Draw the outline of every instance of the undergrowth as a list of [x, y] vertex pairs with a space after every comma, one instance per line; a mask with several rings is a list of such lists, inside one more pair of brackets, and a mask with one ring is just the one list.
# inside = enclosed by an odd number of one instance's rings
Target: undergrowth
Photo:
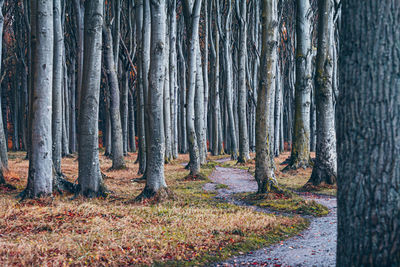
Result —
[[[143, 191], [144, 184], [132, 183], [131, 180], [139, 178], [135, 154], [130, 154], [126, 159], [127, 169], [110, 172], [111, 160], [103, 156], [100, 157], [102, 171], [107, 177], [105, 181], [107, 188], [114, 193], [105, 198], [87, 199], [80, 197], [71, 200], [72, 195], [55, 195], [51, 198], [31, 200], [20, 202], [14, 197], [25, 187], [28, 167], [28, 162], [25, 158], [25, 153], [13, 153], [10, 159], [10, 172], [5, 173], [5, 180], [17, 189], [1, 190], [0, 195], [0, 261], [3, 265], [37, 266], [42, 265], [85, 265], [94, 266], [115, 265], [119, 266], [134, 265], [165, 265], [170, 266], [201, 265], [225, 259], [240, 252], [246, 252], [265, 246], [294, 235], [307, 227], [308, 222], [299, 216], [287, 217], [268, 215], [214, 200], [215, 192], [207, 192], [201, 187], [210, 180], [192, 181], [183, 180], [188, 173], [182, 164], [189, 159], [185, 155], [165, 166], [166, 183], [176, 196], [175, 200], [169, 200], [160, 204], [138, 203], [131, 201]], [[76, 181], [78, 172], [76, 156], [63, 159], [62, 170], [70, 181]], [[212, 172], [214, 167], [208, 165], [202, 168], [202, 174], [206, 177]]]

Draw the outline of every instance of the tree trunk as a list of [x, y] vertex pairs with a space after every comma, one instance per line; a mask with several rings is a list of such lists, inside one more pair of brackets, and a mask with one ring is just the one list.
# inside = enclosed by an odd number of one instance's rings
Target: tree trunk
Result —
[[143, 46], [144, 46], [144, 41], [143, 37], [145, 33], [145, 29], [143, 27], [144, 22], [149, 19], [144, 17], [150, 15], [144, 12], [143, 0], [135, 0], [135, 7], [136, 27], [137, 49], [138, 70], [136, 82], [137, 98], [137, 114], [138, 142], [139, 148], [138, 155], [139, 169], [138, 174], [144, 174], [146, 166], [146, 145], [145, 132], [144, 109], [144, 87], [147, 82], [145, 84], [145, 72], [143, 63], [144, 63], [145, 50]]
[[278, 186], [275, 178], [274, 167], [273, 153], [269, 142], [271, 134], [269, 130], [269, 115], [270, 109], [268, 105], [271, 97], [271, 92], [275, 87], [275, 76], [277, 60], [278, 60], [277, 53], [278, 36], [277, 21], [277, 0], [262, 0], [262, 48], [261, 57], [260, 80], [260, 85], [258, 89], [258, 94], [256, 114], [256, 163], [255, 178], [258, 184], [258, 193], [264, 193], [278, 190]]
[[188, 0], [182, 2], [184, 6], [184, 13], [187, 31], [189, 39], [188, 46], [188, 77], [186, 105], [187, 105], [186, 112], [186, 124], [189, 147], [190, 163], [190, 175], [195, 176], [199, 174], [200, 170], [200, 161], [201, 161], [199, 153], [198, 138], [196, 134], [195, 119], [195, 102], [196, 80], [197, 59], [198, 45], [199, 27], [201, 4], [201, 0], [196, 0], [192, 8]]
[[335, 120], [333, 102], [332, 75], [332, 31], [334, 30], [333, 19], [334, 8], [331, 0], [326, 1], [321, 1], [319, 7], [318, 38], [318, 46], [316, 66], [316, 77], [315, 88], [317, 133], [316, 156], [314, 168], [309, 182], [315, 185], [318, 185], [323, 183], [330, 184], [336, 183], [337, 169], [336, 139], [335, 124]]
[[169, 55], [170, 49], [169, 42], [170, 40], [168, 23], [166, 26], [166, 39], [164, 43], [165, 45], [165, 50], [168, 51], [164, 54], [165, 56], [165, 79], [163, 89], [164, 87], [163, 98], [163, 114], [164, 120], [165, 142], [165, 162], [167, 163], [171, 162], [172, 158], [172, 136], [171, 113], [171, 101], [169, 68]]
[[195, 123], [199, 152], [200, 160], [200, 164], [206, 164], [206, 133], [204, 117], [204, 90], [203, 75], [204, 77], [202, 66], [202, 60], [200, 46], [200, 40], [201, 39], [197, 38], [197, 43], [196, 62], [197, 66], [196, 73], [196, 81], [195, 104]]
[[[81, 105], [80, 100], [82, 99], [81, 95], [82, 87], [83, 72], [84, 50], [84, 12], [85, 14], [84, 5], [84, 0], [74, 0], [74, 9], [76, 18], [77, 32], [77, 59], [77, 69], [76, 102], [77, 121], [80, 121], [79, 117], [81, 113], [80, 108]], [[76, 129], [78, 134], [79, 128], [77, 125]], [[80, 142], [78, 139], [76, 141]]]
[[[75, 72], [73, 69], [71, 72], [70, 78], [71, 82], [70, 89], [70, 119], [69, 148], [71, 153], [73, 153], [77, 151], [77, 140], [76, 138], [77, 134], [76, 127], [77, 123], [76, 116], [76, 77]], [[71, 57], [71, 65], [75, 67], [75, 58]]]
[[64, 36], [62, 27], [61, 18], [61, 0], [53, 0], [54, 8], [54, 46], [53, 69], [52, 99], [52, 158], [55, 171], [59, 176], [61, 172], [62, 144], [62, 124], [63, 120], [62, 111], [62, 105], [63, 97], [62, 93], [63, 79], [63, 54]]
[[[4, 132], [4, 129], [2, 115], [1, 100], [0, 102], [0, 184], [4, 184], [5, 180], [3, 176], [3, 168], [7, 168], [7, 165], [5, 165], [4, 166], [4, 162], [8, 165], [8, 159], [6, 143]], [[2, 11], [4, 0], [0, 0], [0, 51], [2, 51], [3, 30], [4, 22], [4, 17]], [[2, 53], [0, 53], [0, 62], [2, 62]], [[0, 74], [1, 72], [1, 65], [0, 67]]]
[[129, 108], [128, 109], [129, 101], [128, 97], [129, 91], [129, 69], [128, 71], [127, 69], [122, 71], [122, 80], [121, 85], [122, 83], [121, 98], [121, 123], [122, 127], [123, 145], [123, 151], [124, 155], [127, 155], [128, 149], [128, 137], [129, 133], [128, 128]]
[[[400, 56], [399, 52], [400, 36], [399, 32], [400, 18], [400, 1], [355, 0], [342, 2], [341, 42], [339, 67], [340, 71], [340, 93], [337, 118], [338, 126], [338, 229], [337, 266], [400, 266], [400, 131]], [[324, 3], [325, 12], [329, 12], [328, 3]], [[327, 47], [329, 42], [324, 38]]]
[[204, 44], [204, 48], [202, 69], [203, 77], [203, 91], [204, 99], [203, 103], [204, 109], [203, 115], [204, 119], [203, 130], [203, 144], [204, 154], [205, 158], [203, 163], [205, 163], [208, 151], [207, 142], [207, 138], [208, 116], [208, 107], [209, 85], [209, 80], [208, 76], [209, 72], [209, 59], [208, 55], [209, 53], [208, 49], [209, 43], [208, 20], [208, 4], [205, 0], [204, 6], [203, 4], [204, 10], [203, 16], [204, 18], [203, 36]]
[[239, 155], [238, 162], [245, 163], [250, 159], [249, 150], [248, 130], [247, 125], [247, 109], [246, 111], [247, 103], [246, 76], [247, 45], [247, 20], [246, 22], [247, 14], [247, 5], [246, 1], [242, 1], [241, 3], [237, 2], [237, 10], [239, 22], [239, 32], [240, 30], [239, 39], [239, 49], [238, 84], [238, 107], [239, 129]]
[[178, 128], [177, 121], [178, 115], [177, 111], [178, 107], [177, 95], [178, 97], [177, 74], [177, 61], [176, 38], [177, 32], [176, 9], [176, 0], [170, 0], [169, 4], [170, 8], [170, 14], [169, 18], [170, 32], [169, 39], [170, 44], [169, 59], [169, 72], [171, 103], [171, 112], [172, 144], [172, 155], [174, 159], [178, 158]]
[[310, 149], [310, 112], [312, 81], [312, 42], [311, 38], [312, 24], [311, 26], [312, 12], [309, 0], [297, 0], [296, 31], [297, 38], [296, 57], [296, 73], [295, 96], [295, 113], [293, 129], [293, 141], [291, 155], [289, 164], [286, 169], [291, 169], [306, 168], [311, 166]]
[[134, 98], [133, 92], [132, 91], [134, 90], [129, 90], [128, 94], [129, 100], [128, 107], [129, 105], [129, 138], [130, 150], [131, 152], [135, 152], [137, 151], [136, 142], [135, 120]]
[[[221, 123], [220, 98], [220, 94], [219, 90], [220, 86], [220, 65], [219, 32], [215, 24], [214, 28], [215, 44], [211, 39], [211, 48], [212, 46], [211, 52], [214, 70], [213, 73], [212, 96], [213, 101], [212, 120], [213, 124], [212, 125], [212, 155], [219, 155], [223, 153], [222, 148], [222, 138], [220, 138]], [[218, 16], [217, 10], [215, 15]]]
[[111, 133], [112, 159], [112, 169], [118, 169], [125, 168], [125, 164], [123, 148], [123, 139], [121, 122], [120, 111], [120, 96], [118, 79], [114, 62], [113, 53], [112, 33], [110, 28], [104, 25], [103, 27], [104, 53], [104, 64], [106, 71], [108, 79], [108, 85], [110, 92], [110, 111]]
[[[1, 113], [0, 115], [0, 161], [2, 162], [1, 169], [5, 168], [6, 170], [8, 167], [8, 159], [7, 148], [7, 144], [5, 136], [3, 121], [3, 117]], [[2, 47], [3, 33], [4, 19], [2, 11], [3, 3], [4, 5], [4, 0], [0, 0], [0, 62], [2, 62], [2, 54], [1, 56]], [[0, 103], [0, 114], [2, 110], [1, 100]], [[0, 69], [1, 71], [1, 67], [0, 65]]]
[[183, 40], [182, 36], [183, 28], [182, 21], [180, 24], [180, 33], [178, 36], [179, 40], [178, 41], [179, 62], [180, 88], [179, 87], [180, 93], [180, 120], [181, 124], [180, 129], [180, 153], [187, 153], [187, 139], [186, 116], [186, 89], [187, 91], [186, 82], [186, 65], [185, 58], [183, 52]]
[[167, 187], [164, 176], [164, 162], [165, 138], [163, 120], [163, 95], [165, 80], [165, 67], [166, 51], [165, 47], [166, 37], [166, 9], [165, 0], [152, 1], [151, 6], [151, 57], [149, 77], [149, 81], [148, 102], [146, 106], [146, 111], [148, 115], [149, 135], [149, 146], [147, 162], [146, 179], [146, 185], [142, 193], [138, 196], [138, 200], [145, 198], [154, 198], [160, 200], [168, 195]]
[[37, 40], [33, 56], [34, 67], [33, 82], [33, 94], [31, 114], [30, 116], [31, 122], [31, 148], [29, 158], [29, 170], [27, 187], [24, 193], [24, 197], [33, 198], [52, 194], [53, 171], [52, 152], [52, 136], [51, 132], [52, 118], [52, 90], [53, 68], [53, 38], [54, 34], [53, 23], [53, 0], [43, 0], [41, 1], [33, 1], [32, 5], [35, 6], [32, 10], [31, 16], [36, 22], [35, 33]]
[[80, 119], [79, 140], [79, 173], [78, 180], [81, 192], [84, 196], [91, 197], [100, 196], [105, 194], [105, 189], [100, 169], [98, 146], [98, 123], [99, 103], [101, 68], [102, 36], [103, 16], [103, 0], [86, 0], [85, 3], [84, 65], [84, 69], [82, 87], [82, 94], [79, 121]]
[[233, 82], [233, 67], [231, 46], [232, 8], [232, 0], [228, 0], [228, 12], [227, 17], [225, 23], [225, 36], [223, 37], [224, 53], [224, 59], [225, 81], [224, 85], [225, 89], [225, 100], [227, 111], [229, 136], [230, 140], [229, 145], [230, 143], [229, 149], [232, 159], [236, 160], [238, 156], [237, 143], [233, 105], [233, 97], [234, 93]]

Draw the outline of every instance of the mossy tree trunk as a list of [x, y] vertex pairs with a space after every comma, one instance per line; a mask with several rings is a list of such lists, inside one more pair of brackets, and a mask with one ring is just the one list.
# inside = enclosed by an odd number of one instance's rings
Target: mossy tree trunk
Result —
[[309, 182], [315, 185], [318, 185], [323, 183], [330, 184], [336, 183], [337, 169], [336, 139], [335, 124], [335, 112], [333, 102], [333, 89], [332, 85], [333, 63], [332, 52], [333, 32], [334, 28], [333, 21], [334, 10], [332, 0], [319, 1], [318, 43], [316, 65], [316, 76], [315, 89], [317, 134], [316, 153], [316, 158], [312, 174]]
[[296, 73], [295, 96], [295, 113], [293, 129], [293, 141], [290, 161], [287, 169], [291, 169], [306, 168], [312, 165], [310, 155], [310, 112], [312, 81], [312, 39], [311, 41], [312, 27], [311, 23], [312, 15], [312, 10], [309, 0], [298, 0], [297, 3], [296, 26], [297, 41], [296, 54]]
[[276, 191], [279, 189], [275, 177], [274, 170], [275, 168], [273, 156], [273, 151], [271, 151], [270, 138], [271, 133], [269, 127], [271, 117], [270, 114], [270, 108], [268, 104], [271, 100], [271, 90], [275, 90], [275, 76], [277, 60], [278, 31], [277, 0], [262, 0], [262, 49], [261, 56], [260, 83], [258, 89], [258, 95], [256, 113], [256, 161], [255, 178], [258, 184], [258, 193], [266, 193], [272, 191]]

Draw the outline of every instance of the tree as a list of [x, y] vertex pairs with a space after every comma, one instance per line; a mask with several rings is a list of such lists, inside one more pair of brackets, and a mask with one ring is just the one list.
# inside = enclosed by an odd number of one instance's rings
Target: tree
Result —
[[183, 6], [186, 28], [189, 38], [189, 42], [187, 46], [188, 60], [188, 78], [187, 80], [188, 84], [186, 106], [187, 104], [186, 113], [186, 119], [187, 135], [189, 147], [190, 163], [189, 161], [190, 175], [195, 176], [199, 174], [200, 170], [200, 156], [195, 124], [195, 108], [194, 106], [195, 102], [196, 80], [197, 58], [197, 52], [198, 38], [201, 4], [202, 0], [196, 0], [192, 6], [189, 0], [182, 1]]
[[334, 27], [333, 22], [333, 14], [334, 12], [332, 0], [319, 1], [318, 42], [316, 65], [315, 90], [316, 110], [317, 114], [316, 116], [317, 130], [316, 157], [314, 166], [309, 183], [316, 185], [323, 183], [332, 184], [336, 183], [337, 169], [336, 138], [333, 99], [332, 76], [333, 59], [332, 54], [333, 31]]
[[150, 26], [148, 23], [149, 19], [148, 8], [146, 8], [147, 4], [143, 5], [143, 0], [135, 0], [135, 19], [136, 25], [137, 51], [138, 70], [136, 82], [137, 96], [137, 117], [138, 139], [139, 152], [138, 153], [139, 170], [139, 174], [144, 174], [146, 167], [146, 154], [145, 119], [145, 114], [144, 107], [145, 103], [144, 94], [144, 90], [147, 90], [147, 73], [148, 67], [144, 65], [147, 61], [148, 49], [143, 46], [147, 44], [147, 38], [145, 38], [149, 29], [145, 28]]
[[[338, 233], [337, 266], [400, 266], [400, 149], [399, 145], [400, 131], [400, 59], [398, 45], [400, 41], [399, 29], [400, 23], [400, 1], [355, 0], [342, 2], [341, 45], [339, 60], [340, 78], [340, 93], [337, 116], [338, 126]], [[328, 11], [330, 7], [329, 1], [321, 1], [321, 7]]]
[[240, 37], [239, 46], [238, 87], [238, 106], [239, 128], [239, 155], [238, 162], [244, 163], [250, 159], [249, 150], [248, 130], [247, 125], [247, 114], [246, 110], [247, 104], [246, 76], [247, 45], [247, 20], [246, 22], [247, 14], [247, 5], [246, 1], [241, 1], [239, 5], [239, 1], [236, 1], [236, 12], [238, 17], [239, 23]]
[[118, 79], [116, 68], [116, 65], [114, 60], [112, 35], [111, 31], [110, 26], [105, 25], [103, 26], [104, 54], [104, 66], [105, 66], [108, 79], [108, 85], [110, 92], [110, 111], [111, 133], [112, 141], [111, 139], [112, 151], [112, 169], [120, 169], [125, 168], [125, 164], [123, 146], [123, 140], [121, 119], [120, 106], [120, 95]]
[[286, 169], [291, 169], [306, 168], [311, 166], [310, 147], [310, 112], [312, 81], [312, 44], [311, 35], [312, 27], [311, 23], [312, 13], [311, 6], [309, 0], [298, 0], [297, 3], [296, 26], [297, 41], [296, 54], [296, 73], [295, 96], [295, 113], [293, 131], [293, 140], [290, 161]]
[[[1, 171], [2, 173], [4, 167], [6, 169], [8, 168], [8, 164], [7, 145], [4, 130], [3, 119], [3, 115], [2, 117], [0, 113], [0, 160], [2, 164], [1, 165]], [[4, 21], [4, 17], [2, 11], [4, 0], [0, 0], [0, 62], [1, 64], [2, 57], [1, 53], [2, 49], [3, 31]], [[1, 100], [0, 103], [0, 111], [2, 110], [1, 105]], [[0, 65], [0, 69], [1, 71], [1, 67]]]
[[32, 198], [50, 195], [53, 189], [52, 133], [51, 134], [52, 117], [52, 92], [53, 70], [53, 49], [54, 45], [53, 40], [54, 33], [53, 24], [53, 0], [32, 1], [31, 12], [31, 21], [35, 20], [36, 27], [31, 28], [37, 30], [33, 33], [37, 41], [33, 54], [33, 62], [34, 66], [32, 96], [33, 96], [30, 113], [31, 126], [30, 131], [30, 137], [29, 170], [27, 186], [22, 196]]
[[149, 121], [149, 146], [147, 162], [146, 179], [146, 185], [143, 191], [136, 199], [141, 200], [145, 198], [151, 198], [162, 199], [169, 196], [169, 192], [165, 181], [164, 172], [165, 135], [163, 121], [163, 96], [165, 79], [165, 75], [169, 74], [165, 72], [166, 46], [165, 48], [166, 36], [166, 0], [156, 0], [151, 2], [151, 56], [149, 78], [148, 102], [146, 106], [146, 110]]
[[84, 27], [85, 31], [84, 36], [84, 53], [82, 89], [80, 102], [79, 129], [79, 173], [78, 182], [80, 186], [80, 193], [85, 196], [90, 197], [100, 196], [105, 194], [105, 189], [100, 168], [98, 148], [98, 124], [99, 102], [101, 67], [102, 37], [103, 15], [103, 0], [86, 0], [85, 4]]
[[[234, 91], [233, 84], [233, 71], [232, 52], [231, 48], [232, 16], [232, 1], [228, 0], [227, 12], [225, 20], [224, 31], [220, 30], [220, 35], [223, 42], [223, 56], [224, 60], [225, 82], [225, 100], [227, 112], [228, 122], [228, 128], [230, 140], [230, 153], [232, 159], [236, 160], [238, 155], [236, 132], [234, 115], [233, 104]], [[221, 29], [222, 27], [219, 22], [218, 24]], [[217, 11], [219, 13], [219, 7]], [[223, 31], [226, 34], [222, 34]]]
[[271, 133], [268, 126], [271, 118], [269, 115], [270, 109], [268, 105], [271, 100], [271, 90], [275, 90], [275, 75], [277, 60], [278, 30], [277, 32], [277, 0], [262, 0], [262, 47], [261, 56], [260, 83], [258, 89], [258, 95], [256, 113], [256, 163], [255, 176], [258, 186], [258, 193], [264, 193], [279, 190], [274, 172], [274, 168], [273, 151], [271, 151], [271, 146], [269, 142]]
[[62, 93], [63, 79], [63, 49], [64, 43], [62, 26], [61, 17], [61, 0], [53, 0], [54, 10], [54, 46], [53, 69], [52, 99], [52, 158], [55, 171], [57, 175], [61, 175], [62, 142], [62, 124], [63, 120], [62, 115], [62, 105], [63, 97]]

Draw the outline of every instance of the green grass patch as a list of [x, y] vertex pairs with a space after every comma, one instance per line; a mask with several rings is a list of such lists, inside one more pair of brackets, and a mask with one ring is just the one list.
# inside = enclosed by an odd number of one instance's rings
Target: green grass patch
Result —
[[306, 200], [298, 196], [295, 196], [293, 193], [289, 195], [285, 193], [286, 194], [280, 195], [271, 193], [269, 194], [240, 193], [235, 195], [237, 198], [249, 204], [257, 206], [263, 208], [267, 208], [271, 210], [276, 211], [288, 213], [293, 213], [303, 215], [308, 215], [316, 217], [326, 216], [329, 212], [328, 208], [318, 203], [313, 200]]
[[218, 189], [216, 190], [221, 189], [228, 189], [229, 187], [227, 185], [223, 184], [220, 184], [216, 185], [215, 189]]

